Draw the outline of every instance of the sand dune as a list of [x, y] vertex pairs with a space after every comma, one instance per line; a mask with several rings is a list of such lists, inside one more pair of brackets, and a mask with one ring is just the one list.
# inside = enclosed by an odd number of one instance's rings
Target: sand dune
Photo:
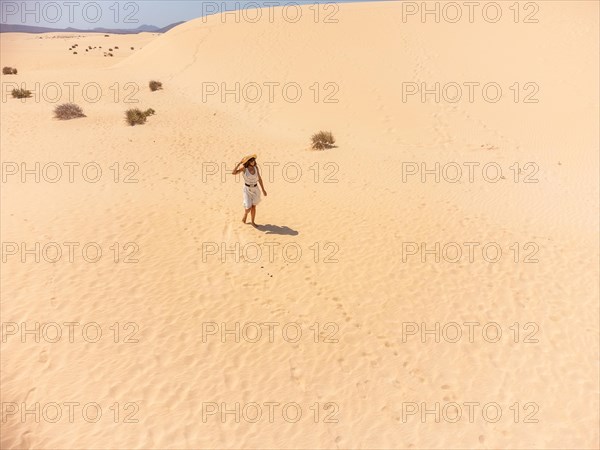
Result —
[[[455, 24], [402, 20], [402, 2], [339, 5], [338, 23], [314, 22], [306, 5], [302, 21], [222, 22], [220, 15], [190, 21], [162, 35], [90, 36], [73, 39], [2, 34], [0, 65], [18, 67], [18, 75], [4, 75], [1, 135], [3, 175], [11, 164], [57, 163], [65, 171], [58, 182], [11, 176], [2, 185], [2, 243], [18, 243], [16, 256], [5, 246], [2, 268], [2, 323], [80, 322], [74, 343], [22, 340], [4, 325], [2, 349], [2, 402], [28, 405], [71, 402], [100, 404], [103, 414], [97, 423], [89, 423], [78, 410], [73, 423], [9, 415], [3, 424], [1, 448], [598, 448], [598, 4], [594, 2], [545, 2], [537, 24], [476, 22]], [[88, 117], [59, 123], [51, 115], [55, 105], [46, 99], [19, 101], [6, 94], [6, 83], [97, 83], [103, 95], [92, 104], [77, 86], [74, 99]], [[225, 175], [244, 154], [258, 152], [268, 195], [258, 209], [259, 230], [242, 224], [241, 181]], [[472, 343], [465, 334], [457, 343], [411, 335], [411, 323], [433, 325], [480, 323]], [[403, 83], [437, 83], [463, 86], [463, 101], [420, 102], [420, 94], [403, 97]], [[272, 343], [266, 330], [259, 342], [212, 334], [212, 323], [235, 326], [251, 323], [277, 323]], [[208, 414], [213, 404], [246, 405], [260, 403], [264, 414], [260, 422]], [[463, 417], [455, 423], [445, 417], [410, 415], [411, 404], [432, 406], [461, 404]], [[468, 82], [500, 85], [504, 93], [496, 104], [485, 100], [477, 89], [473, 103], [466, 99]], [[105, 47], [104, 40], [121, 48], [115, 57], [69, 54], [71, 43]], [[311, 134], [323, 128], [334, 132], [338, 147], [321, 152], [309, 150]], [[123, 114], [130, 106], [157, 110], [144, 126], [126, 127]], [[424, 164], [430, 170], [440, 163], [440, 182], [405, 173]], [[80, 330], [87, 323], [98, 323], [104, 333], [98, 343], [87, 342]], [[41, 263], [19, 260], [22, 242], [32, 249], [39, 241]], [[482, 326], [497, 323], [504, 334], [496, 344], [481, 337]], [[104, 251], [98, 263], [86, 262], [80, 251], [87, 242]], [[81, 167], [92, 162], [103, 170], [100, 182], [86, 182]], [[281, 404], [299, 404], [303, 415], [296, 423], [283, 416]], [[480, 249], [488, 244], [503, 251], [498, 263], [485, 260]], [[481, 414], [482, 405], [499, 404], [503, 416], [496, 421]], [[294, 84], [303, 90], [297, 103], [285, 98], [281, 87]], [[421, 260], [420, 245], [433, 250], [437, 242], [449, 252]], [[240, 83], [240, 101], [220, 95], [224, 82], [230, 90]], [[41, 248], [59, 242], [64, 257], [51, 264], [54, 247]], [[472, 423], [467, 419], [467, 402], [479, 403]], [[164, 90], [149, 92], [150, 79], [163, 81]], [[502, 179], [492, 172], [482, 174], [483, 165], [502, 168]], [[79, 243], [71, 264], [65, 242]], [[268, 402], [278, 403], [273, 423], [268, 421]], [[70, 183], [65, 163], [79, 163]], [[458, 182], [450, 182], [458, 165], [464, 173]], [[476, 243], [473, 262], [464, 243]], [[457, 262], [450, 262], [457, 247], [464, 253]], [[267, 83], [278, 83], [271, 102]], [[256, 84], [263, 89], [261, 99], [254, 101]], [[292, 336], [299, 325], [303, 334], [297, 343]], [[138, 423], [122, 423], [130, 412]], [[245, 250], [236, 262], [235, 245]], [[257, 247], [263, 255], [252, 263]]]

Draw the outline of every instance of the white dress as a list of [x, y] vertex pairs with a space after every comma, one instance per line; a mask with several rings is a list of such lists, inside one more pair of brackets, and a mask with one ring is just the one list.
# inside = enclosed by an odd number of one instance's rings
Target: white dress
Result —
[[255, 167], [255, 173], [251, 174], [247, 167], [245, 168], [243, 174], [244, 181], [243, 196], [243, 204], [245, 209], [250, 209], [253, 205], [257, 205], [261, 200], [261, 195], [260, 188], [258, 184], [258, 169], [259, 168]]

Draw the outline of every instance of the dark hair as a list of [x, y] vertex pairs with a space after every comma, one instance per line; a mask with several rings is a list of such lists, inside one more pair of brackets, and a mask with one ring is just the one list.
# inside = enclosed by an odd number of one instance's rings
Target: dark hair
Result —
[[244, 167], [247, 168], [250, 164], [252, 161], [256, 161], [256, 158], [252, 158], [250, 159], [244, 163]]

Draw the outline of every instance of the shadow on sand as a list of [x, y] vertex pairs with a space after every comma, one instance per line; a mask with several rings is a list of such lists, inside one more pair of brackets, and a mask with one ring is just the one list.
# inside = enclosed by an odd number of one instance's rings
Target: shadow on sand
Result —
[[298, 236], [299, 232], [290, 228], [286, 226], [280, 226], [269, 224], [264, 225], [258, 225], [257, 228], [258, 230], [263, 232], [266, 234], [284, 235], [291, 236]]

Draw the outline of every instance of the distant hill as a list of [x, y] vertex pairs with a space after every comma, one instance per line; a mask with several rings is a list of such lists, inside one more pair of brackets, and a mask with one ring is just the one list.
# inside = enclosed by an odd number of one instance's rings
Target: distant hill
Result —
[[160, 33], [164, 33], [184, 23], [186, 23], [186, 21], [181, 21], [169, 25], [160, 29], [158, 32]]
[[97, 28], [85, 30], [68, 27], [69, 28], [60, 29], [41, 27], [23, 25], [5, 24], [0, 24], [0, 33], [30, 33], [34, 34], [63, 32], [94, 33], [117, 34], [138, 34], [143, 32], [164, 33], [181, 24], [185, 23], [185, 21], [174, 23], [162, 28], [150, 25], [143, 25], [134, 29], [119, 29]]

